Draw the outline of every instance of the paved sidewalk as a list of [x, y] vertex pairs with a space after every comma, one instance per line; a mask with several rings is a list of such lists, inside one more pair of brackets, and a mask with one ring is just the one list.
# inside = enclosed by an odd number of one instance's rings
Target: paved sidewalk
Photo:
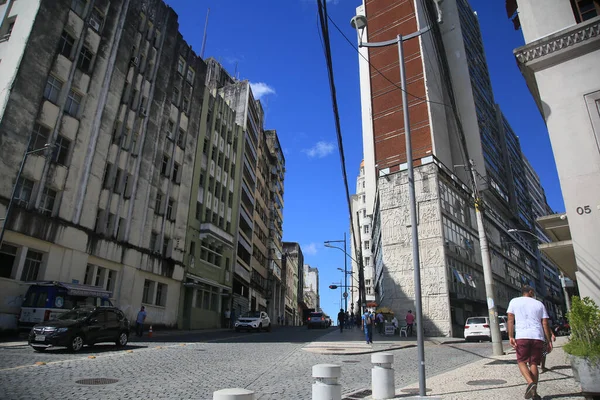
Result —
[[[524, 399], [525, 382], [519, 372], [514, 351], [512, 349], [504, 356], [486, 358], [448, 372], [435, 376], [426, 378], [427, 396], [432, 399], [443, 399], [462, 400], [483, 398], [503, 400], [508, 399]], [[551, 354], [547, 356], [546, 366], [548, 371], [541, 374], [537, 393], [544, 399], [559, 399], [563, 400], [582, 399], [580, 385], [574, 380], [569, 360], [561, 347], [567, 342], [567, 337], [559, 337], [556, 342], [555, 348]], [[418, 382], [412, 385], [396, 389], [396, 398], [413, 398], [419, 393]], [[372, 399], [363, 395], [357, 397], [350, 395], [343, 398], [347, 400], [358, 399]]]

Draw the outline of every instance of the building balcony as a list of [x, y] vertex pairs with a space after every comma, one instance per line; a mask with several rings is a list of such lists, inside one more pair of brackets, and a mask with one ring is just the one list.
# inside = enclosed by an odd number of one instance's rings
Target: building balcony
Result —
[[215, 239], [225, 245], [229, 247], [233, 247], [233, 236], [224, 230], [217, 226], [211, 223], [202, 223], [200, 226], [200, 232], [199, 237], [202, 239], [207, 238], [211, 239]]

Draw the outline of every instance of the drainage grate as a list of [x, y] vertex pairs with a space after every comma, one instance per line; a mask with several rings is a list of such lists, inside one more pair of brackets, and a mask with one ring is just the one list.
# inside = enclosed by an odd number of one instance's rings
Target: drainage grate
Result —
[[500, 385], [505, 384], [508, 382], [507, 381], [500, 379], [483, 379], [479, 380], [475, 380], [469, 381], [465, 384], [475, 386], [482, 385], [480, 386], [496, 385]]
[[502, 365], [513, 364], [517, 364], [517, 361], [515, 360], [495, 360], [484, 365]]
[[344, 360], [341, 362], [346, 363], [358, 363], [361, 361], [357, 360]]
[[117, 383], [119, 381], [118, 379], [108, 378], [88, 378], [84, 379], [78, 380], [76, 382], [77, 384], [88, 385], [104, 385]]

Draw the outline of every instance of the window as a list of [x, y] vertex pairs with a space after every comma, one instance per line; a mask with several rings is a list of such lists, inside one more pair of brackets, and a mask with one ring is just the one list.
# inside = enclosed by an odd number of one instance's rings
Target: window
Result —
[[177, 183], [177, 179], [179, 171], [179, 164], [175, 162], [173, 165], [173, 169], [172, 178], [171, 177], [172, 182]]
[[186, 138], [186, 134], [184, 130], [180, 129], [179, 131], [179, 135], [178, 139], [177, 144], [180, 148], [184, 149], [185, 147]]
[[87, 48], [84, 45], [81, 49], [80, 54], [78, 60], [77, 67], [84, 72], [89, 72], [94, 54]]
[[43, 191], [39, 211], [46, 215], [52, 215], [53, 210], [54, 208], [54, 204], [57, 192], [51, 189], [46, 187]]
[[369, 233], [369, 225], [365, 225], [364, 228], [364, 233], [367, 234]]
[[174, 201], [173, 199], [169, 199], [168, 202], [166, 214], [167, 219], [169, 220], [173, 220], [174, 218], [173, 211], [174, 205]]
[[183, 99], [182, 110], [184, 113], [188, 113], [189, 100], [187, 96], [184, 96]]
[[159, 306], [164, 307], [166, 303], [167, 289], [167, 285], [160, 283], [156, 283], [156, 296], [155, 305]]
[[17, 253], [17, 247], [5, 243], [4, 242], [0, 248], [0, 277], [6, 278], [10, 278], [12, 273], [12, 269], [14, 265]]
[[51, 74], [48, 78], [44, 91], [44, 97], [53, 103], [57, 103], [60, 92], [62, 88], [62, 82], [53, 76]]
[[178, 61], [177, 72], [181, 75], [183, 75], [183, 73], [185, 65], [185, 61], [181, 58], [180, 57]]
[[121, 187], [120, 182], [122, 178], [123, 172], [123, 170], [119, 168], [117, 168], [117, 170], [115, 180], [115, 184], [113, 184], [113, 192], [116, 193], [120, 193], [121, 191]]
[[169, 120], [167, 123], [167, 137], [169, 138], [173, 138], [174, 136], [174, 122]]
[[43, 253], [31, 250], [28, 250], [25, 262], [21, 276], [21, 281], [34, 281], [38, 279], [38, 276], [43, 257]]
[[364, 266], [369, 266], [370, 264], [370, 257], [365, 257], [364, 260]]
[[189, 68], [186, 75], [186, 80], [191, 84], [193, 84], [195, 76], [195, 73], [193, 69], [191, 68]]
[[142, 303], [150, 304], [152, 300], [152, 294], [153, 296], [152, 290], [153, 282], [149, 280], [145, 280], [144, 283], [142, 299]]
[[160, 212], [162, 201], [162, 194], [158, 192], [157, 193], [154, 208], [155, 215], [156, 214], [160, 214]]
[[364, 249], [366, 250], [370, 249], [370, 241], [365, 241], [364, 244]]
[[53, 148], [54, 153], [53, 160], [57, 163], [61, 165], [66, 166], [71, 142], [70, 140], [59, 134], [56, 140], [54, 150]]
[[195, 254], [195, 242], [192, 240], [190, 244], [190, 255], [194, 256]]
[[35, 124], [33, 129], [32, 136], [28, 150], [29, 151], [40, 149], [44, 147], [48, 143], [51, 130], [39, 124]]
[[179, 94], [179, 90], [177, 88], [173, 88], [172, 97], [172, 103], [177, 104], [178, 102]]
[[168, 156], [167, 155], [163, 155], [163, 157], [161, 169], [161, 174], [165, 176], [169, 175], [168, 174], [169, 168], [169, 162], [170, 160]]
[[65, 104], [65, 112], [70, 115], [74, 117], [76, 117], [77, 116], [82, 99], [82, 96], [71, 90], [69, 93], [67, 100]]
[[199, 202], [198, 201], [196, 206], [195, 213], [195, 217], [199, 222], [201, 219], [201, 203]]
[[157, 246], [158, 237], [157, 233], [153, 232], [152, 232], [150, 237], [150, 241], [149, 246], [150, 250], [154, 252], [156, 250]]
[[34, 182], [26, 178], [21, 177], [17, 185], [15, 191], [15, 196], [14, 198], [17, 203], [25, 207], [27, 207], [31, 198], [33, 190]]
[[87, 1], [85, 0], [72, 0], [71, 5], [71, 9], [77, 14], [82, 17], [84, 16], [84, 13]]
[[363, 217], [366, 217], [367, 216], [366, 211], [366, 209], [364, 209], [363, 212]]
[[70, 34], [65, 31], [63, 31], [60, 39], [58, 49], [58, 53], [64, 56], [65, 57], [70, 59], [74, 44], [74, 39]]
[[90, 16], [89, 20], [89, 24], [91, 28], [97, 32], [99, 32], [102, 28], [104, 17], [100, 12], [98, 9], [94, 8]]
[[576, 12], [576, 18], [577, 22], [583, 22], [600, 15], [600, 0], [575, 0], [573, 5], [573, 0], [572, 3]]

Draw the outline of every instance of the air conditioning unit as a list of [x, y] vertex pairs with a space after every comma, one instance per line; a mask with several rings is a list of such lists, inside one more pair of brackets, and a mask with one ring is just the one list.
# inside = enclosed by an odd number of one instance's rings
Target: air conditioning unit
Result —
[[136, 66], [138, 65], [139, 59], [138, 57], [132, 57], [131, 60], [131, 65]]
[[94, 18], [90, 18], [89, 23], [89, 24], [95, 31], [99, 31], [100, 29], [100, 25], [99, 21], [95, 20]]

